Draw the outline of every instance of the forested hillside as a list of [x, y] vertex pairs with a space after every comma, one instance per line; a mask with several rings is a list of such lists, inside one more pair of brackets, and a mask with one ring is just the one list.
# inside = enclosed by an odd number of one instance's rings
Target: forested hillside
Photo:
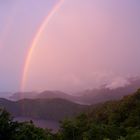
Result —
[[133, 94], [128, 96], [126, 96], [122, 99], [118, 101], [111, 101], [101, 104], [99, 104], [95, 106], [91, 106], [89, 110], [87, 110], [75, 118], [71, 119], [66, 119], [61, 122], [61, 126], [58, 132], [54, 134], [50, 131], [51, 130], [38, 128], [33, 125], [32, 121], [23, 123], [14, 122], [8, 113], [4, 110], [0, 110], [0, 139], [5, 140], [60, 140], [140, 140], [140, 90], [136, 90], [138, 91]]
[[74, 138], [76, 140], [127, 140], [140, 140], [140, 90], [139, 90], [132, 95], [126, 96], [121, 100], [117, 101], [111, 101], [91, 107], [91, 109], [87, 112], [86, 113], [79, 116], [73, 120], [68, 120], [63, 122], [61, 130], [62, 135], [63, 135], [65, 140], [70, 140]]

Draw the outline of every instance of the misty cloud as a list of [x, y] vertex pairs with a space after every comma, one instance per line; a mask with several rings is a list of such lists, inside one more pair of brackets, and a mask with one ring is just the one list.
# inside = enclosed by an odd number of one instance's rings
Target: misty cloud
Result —
[[122, 77], [117, 77], [110, 82], [112, 83], [108, 83], [105, 87], [105, 88], [114, 89], [122, 87], [124, 87], [130, 84], [130, 81], [129, 80]]

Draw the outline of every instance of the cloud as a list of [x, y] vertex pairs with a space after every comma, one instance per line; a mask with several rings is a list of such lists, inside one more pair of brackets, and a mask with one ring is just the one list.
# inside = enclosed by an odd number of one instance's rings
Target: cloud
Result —
[[129, 80], [123, 77], [115, 77], [112, 81], [105, 86], [107, 88], [111, 89], [115, 89], [120, 87], [124, 87], [130, 84]]

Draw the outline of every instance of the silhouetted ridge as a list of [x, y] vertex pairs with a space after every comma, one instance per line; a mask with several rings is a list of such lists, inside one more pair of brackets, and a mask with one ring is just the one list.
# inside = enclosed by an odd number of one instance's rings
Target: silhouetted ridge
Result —
[[78, 115], [78, 113], [82, 112], [83, 111], [88, 107], [86, 106], [77, 104], [67, 100], [61, 99], [24, 99], [17, 101], [11, 101], [3, 99], [0, 99], [0, 107], [3, 107], [7, 109], [13, 116], [18, 117], [27, 117], [41, 119], [48, 119], [61, 120], [67, 117], [72, 117]]

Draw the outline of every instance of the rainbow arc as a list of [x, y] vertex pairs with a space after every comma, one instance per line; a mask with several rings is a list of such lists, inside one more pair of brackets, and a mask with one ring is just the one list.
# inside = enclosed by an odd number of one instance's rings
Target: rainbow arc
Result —
[[46, 28], [48, 24], [52, 17], [61, 6], [63, 4], [64, 0], [59, 0], [59, 1], [53, 8], [46, 18], [45, 18], [40, 26], [37, 31], [35, 35], [29, 48], [29, 50], [25, 59], [25, 62], [23, 70], [21, 85], [21, 91], [24, 91], [27, 79], [28, 72], [32, 57], [35, 47], [36, 48], [39, 41], [41, 37], [41, 36]]

